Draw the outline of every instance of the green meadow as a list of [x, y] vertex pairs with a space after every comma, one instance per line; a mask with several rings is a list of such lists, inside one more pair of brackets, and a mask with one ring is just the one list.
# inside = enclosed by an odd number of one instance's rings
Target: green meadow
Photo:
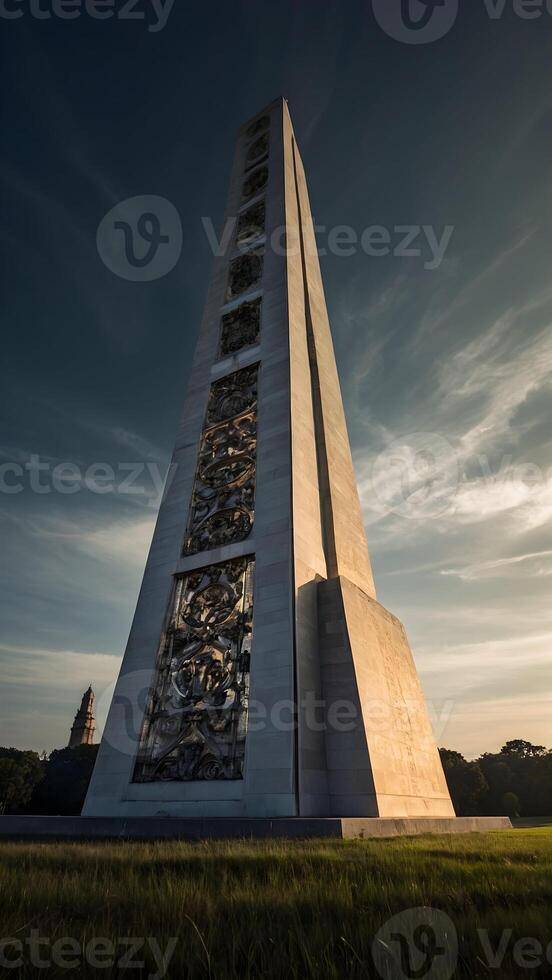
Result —
[[[163, 950], [172, 952], [165, 974], [169, 978], [292, 978], [324, 980], [380, 976], [373, 961], [372, 943], [381, 926], [393, 915], [412, 908], [426, 907], [447, 912], [455, 928], [459, 952], [454, 977], [552, 977], [552, 963], [546, 963], [546, 948], [552, 941], [552, 830], [547, 827], [477, 835], [354, 841], [249, 841], [182, 843], [0, 843], [1, 976], [159, 976]], [[41, 968], [29, 961], [37, 935], [41, 940]], [[429, 971], [419, 968], [410, 975], [440, 977], [437, 959]], [[410, 962], [407, 956], [389, 977], [402, 977]], [[144, 940], [139, 950], [131, 957], [128, 939]], [[532, 955], [520, 940], [530, 936]], [[56, 963], [51, 956], [57, 942]]]

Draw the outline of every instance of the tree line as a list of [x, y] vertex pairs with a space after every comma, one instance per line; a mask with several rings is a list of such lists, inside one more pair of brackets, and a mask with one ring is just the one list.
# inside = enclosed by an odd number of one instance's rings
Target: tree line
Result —
[[508, 741], [497, 754], [485, 753], [474, 761], [467, 761], [460, 753], [444, 748], [439, 750], [452, 800], [458, 816], [481, 816], [504, 815], [512, 817], [552, 816], [552, 752], [543, 746], [517, 739]]
[[[507, 742], [497, 754], [485, 753], [474, 761], [468, 761], [458, 752], [444, 748], [439, 750], [453, 804], [458, 816], [506, 815], [512, 817], [552, 816], [552, 750], [519, 739]], [[81, 812], [97, 753], [98, 745], [82, 745], [54, 751], [49, 755], [0, 747], [0, 813], [12, 814], [77, 815]]]
[[99, 746], [95, 745], [81, 745], [74, 748], [66, 748], [54, 751], [50, 754], [0, 747], [0, 814], [77, 815], [81, 812]]

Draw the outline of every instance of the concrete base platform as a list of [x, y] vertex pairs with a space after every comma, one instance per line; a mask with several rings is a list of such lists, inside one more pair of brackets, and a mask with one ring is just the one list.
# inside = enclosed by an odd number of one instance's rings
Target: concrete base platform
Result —
[[513, 828], [508, 817], [425, 818], [392, 819], [364, 818], [175, 818], [139, 817], [131, 818], [85, 817], [0, 816], [0, 840], [157, 840], [178, 839], [182, 840], [276, 838], [337, 838], [341, 839], [380, 838], [429, 834], [455, 834], [504, 830]]

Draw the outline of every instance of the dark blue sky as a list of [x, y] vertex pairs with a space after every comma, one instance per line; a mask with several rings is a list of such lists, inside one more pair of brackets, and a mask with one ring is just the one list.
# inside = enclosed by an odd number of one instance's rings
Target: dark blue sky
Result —
[[[72, 462], [84, 472], [93, 463], [149, 462], [154, 472], [168, 463], [212, 263], [201, 217], [221, 225], [237, 127], [280, 93], [289, 100], [317, 221], [326, 227], [383, 225], [395, 243], [397, 225], [454, 228], [443, 262], [428, 270], [428, 247], [422, 257], [323, 256], [322, 267], [380, 599], [407, 623], [428, 696], [435, 703], [439, 741], [473, 754], [517, 735], [552, 745], [549, 577], [552, 572], [550, 398], [551, 339], [550, 222], [552, 16], [521, 20], [507, 1], [502, 18], [490, 18], [484, 0], [465, 1], [449, 34], [434, 43], [411, 46], [388, 37], [375, 19], [370, 0], [272, 0], [195, 4], [176, 1], [164, 29], [154, 34], [144, 21], [34, 19], [26, 2], [10, 1], [24, 16], [12, 22], [1, 18], [3, 131], [2, 188], [3, 354], [1, 462]], [[0, 652], [4, 665], [0, 742], [38, 748], [62, 745], [82, 691], [92, 681], [100, 694], [115, 676], [126, 639], [158, 500], [147, 472], [142, 495], [33, 493], [28, 470], [21, 493], [0, 493], [2, 543]], [[176, 206], [183, 223], [183, 254], [171, 274], [153, 283], [131, 283], [111, 274], [96, 250], [96, 231], [104, 214], [119, 201], [142, 194], [160, 195]], [[391, 509], [380, 484], [390, 446], [412, 446], [412, 434], [430, 432], [452, 447], [461, 475], [445, 508]]]

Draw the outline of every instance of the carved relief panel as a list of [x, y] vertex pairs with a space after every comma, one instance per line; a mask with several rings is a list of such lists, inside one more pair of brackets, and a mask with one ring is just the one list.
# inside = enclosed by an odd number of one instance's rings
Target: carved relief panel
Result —
[[245, 165], [246, 170], [251, 169], [267, 159], [269, 147], [269, 133], [265, 132], [253, 141], [246, 152]]
[[236, 240], [239, 245], [244, 245], [253, 241], [264, 233], [265, 229], [265, 206], [264, 201], [260, 201], [249, 208], [238, 216], [236, 235]]
[[251, 533], [254, 517], [257, 423], [257, 386], [258, 364], [225, 377], [211, 386], [204, 431], [201, 442], [187, 535], [184, 546], [184, 554], [190, 555], [244, 540]]
[[264, 115], [255, 120], [247, 129], [246, 135], [248, 139], [252, 139], [268, 129], [270, 124], [270, 116]]
[[222, 321], [219, 357], [227, 357], [246, 347], [256, 344], [260, 332], [261, 300], [257, 300], [241, 304], [238, 308], [223, 316]]
[[263, 252], [261, 248], [238, 256], [230, 264], [226, 301], [229, 302], [245, 292], [259, 286], [262, 278], [263, 268]]
[[[243, 775], [248, 704], [252, 618], [254, 557], [240, 558], [194, 570], [177, 579], [170, 620], [158, 657], [155, 686], [148, 703], [134, 779], [139, 782], [242, 779]], [[194, 555], [247, 539], [253, 527], [255, 499], [258, 364], [236, 372], [212, 384], [201, 440], [183, 554]], [[261, 193], [267, 185], [270, 115], [258, 118], [248, 129], [242, 201], [248, 202]], [[260, 328], [261, 300], [257, 299], [242, 304], [222, 317], [219, 355], [224, 358], [256, 342]], [[260, 245], [233, 258], [229, 267], [225, 302], [230, 302], [261, 285], [265, 250]], [[240, 248], [251, 245], [265, 231], [265, 203], [261, 200], [238, 215], [236, 242]]]
[[265, 165], [255, 170], [248, 176], [244, 182], [242, 190], [242, 199], [244, 203], [261, 193], [266, 187], [268, 180], [268, 169]]
[[134, 778], [141, 782], [157, 781], [222, 780], [242, 778], [247, 724], [252, 629], [254, 558], [248, 557], [199, 569], [177, 580], [170, 622], [159, 653], [155, 685], [150, 697], [142, 734], [141, 747]]

